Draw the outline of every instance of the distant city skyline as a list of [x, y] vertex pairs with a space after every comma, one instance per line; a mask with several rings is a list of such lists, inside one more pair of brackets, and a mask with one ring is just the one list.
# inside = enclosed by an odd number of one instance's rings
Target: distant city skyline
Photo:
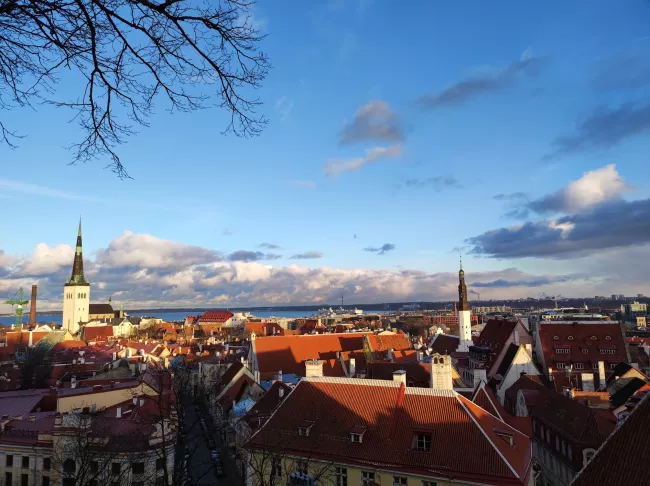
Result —
[[[216, 110], [168, 114], [161, 105], [147, 127], [118, 148], [133, 180], [120, 181], [104, 169], [105, 161], [70, 167], [68, 146], [80, 135], [68, 112], [49, 106], [2, 112], [2, 121], [29, 137], [18, 140], [15, 151], [0, 143], [0, 158], [5, 169], [0, 177], [0, 301], [37, 282], [41, 309], [62, 309], [63, 283], [70, 278], [78, 217], [83, 217], [86, 276], [92, 285], [91, 303], [113, 299], [127, 307], [244, 306], [338, 302], [342, 288], [351, 303], [452, 300], [457, 297], [458, 261], [462, 252], [470, 300], [480, 293], [482, 300], [560, 294], [573, 297], [650, 294], [646, 263], [650, 257], [650, 103], [650, 7], [646, 1], [630, 2], [625, 9], [606, 1], [530, 5], [512, 1], [497, 5], [421, 4], [416, 8], [396, 8], [389, 2], [353, 1], [256, 5], [254, 20], [268, 36], [262, 43], [274, 67], [259, 94], [271, 123], [259, 138], [247, 139], [219, 135], [226, 115]], [[0, 303], [0, 313], [12, 310]]]

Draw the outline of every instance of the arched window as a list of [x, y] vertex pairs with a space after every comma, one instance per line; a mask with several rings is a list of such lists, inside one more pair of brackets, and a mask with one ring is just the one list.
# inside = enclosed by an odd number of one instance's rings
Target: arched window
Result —
[[444, 364], [445, 361], [444, 358], [440, 358], [439, 362], [440, 364]]
[[436, 357], [433, 358], [433, 363], [436, 364], [438, 364], [438, 358]]
[[76, 465], [74, 460], [69, 458], [65, 460], [63, 465], [63, 469], [65, 473], [75, 473], [76, 469]]
[[597, 337], [595, 336], [591, 336], [591, 340], [597, 340]]
[[605, 337], [605, 340], [611, 340], [611, 335], [610, 337], [609, 335]]
[[573, 340], [574, 338], [574, 337], [570, 335], [567, 339], [569, 340]]
[[552, 338], [555, 340], [559, 340], [559, 335], [558, 337], [557, 335]]

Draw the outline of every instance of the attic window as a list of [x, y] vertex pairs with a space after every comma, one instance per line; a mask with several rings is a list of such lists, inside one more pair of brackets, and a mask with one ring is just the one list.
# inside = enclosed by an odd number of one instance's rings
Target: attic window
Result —
[[605, 338], [605, 340], [611, 340], [611, 336], [607, 335]]
[[559, 335], [558, 337], [557, 335], [553, 337], [553, 340], [559, 340]]
[[591, 336], [591, 340], [597, 340], [597, 337], [595, 336]]
[[497, 436], [498, 436], [507, 442], [510, 446], [514, 446], [514, 434], [511, 432], [506, 430], [493, 428], [495, 429], [493, 429]]
[[298, 427], [298, 435], [301, 436], [309, 436], [310, 434], [311, 428], [313, 427], [313, 423], [307, 423]]
[[356, 426], [351, 429], [350, 434], [350, 441], [354, 443], [362, 443], [363, 441], [363, 437], [367, 429], [365, 426]]
[[430, 451], [431, 445], [431, 441], [432, 437], [431, 434], [420, 433], [416, 433], [413, 438], [413, 449], [417, 451], [426, 452]]
[[574, 338], [574, 337], [570, 335], [566, 338], [569, 340], [573, 340]]

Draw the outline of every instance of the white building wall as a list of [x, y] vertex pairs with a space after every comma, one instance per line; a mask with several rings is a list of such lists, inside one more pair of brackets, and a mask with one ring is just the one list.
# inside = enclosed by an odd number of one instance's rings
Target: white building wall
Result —
[[471, 329], [471, 311], [467, 310], [463, 310], [458, 312], [459, 324], [459, 346], [457, 350], [461, 352], [469, 352], [469, 347], [473, 344], [472, 340]]
[[73, 334], [79, 331], [79, 322], [88, 322], [90, 294], [90, 285], [66, 285], [64, 288], [64, 300], [62, 326]]
[[517, 353], [516, 354], [497, 391], [497, 397], [502, 406], [504, 404], [505, 396], [505, 392], [519, 379], [522, 372], [529, 374], [540, 374], [534, 363], [531, 356], [524, 345], [520, 345]]

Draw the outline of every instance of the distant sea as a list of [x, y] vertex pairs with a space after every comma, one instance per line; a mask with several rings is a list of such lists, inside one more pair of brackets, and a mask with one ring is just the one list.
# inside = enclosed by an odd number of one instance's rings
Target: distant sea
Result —
[[[129, 316], [138, 316], [155, 317], [160, 318], [166, 321], [180, 321], [184, 320], [186, 316], [200, 314], [203, 313], [199, 311], [171, 312], [166, 312], [162, 311], [153, 313], [149, 312], [141, 312], [137, 311], [127, 312]], [[272, 310], [266, 311], [256, 310], [252, 312], [254, 316], [261, 318], [277, 317], [288, 318], [308, 317], [314, 314], [316, 311], [299, 310], [289, 311]], [[43, 323], [48, 323], [53, 322], [60, 325], [62, 321], [62, 315], [39, 315], [36, 322]], [[15, 323], [15, 317], [4, 316], [0, 318], [0, 324], [5, 325], [10, 325]], [[364, 314], [376, 314], [387, 311], [374, 310], [364, 310]], [[24, 314], [22, 322], [28, 322], [29, 316]]]

